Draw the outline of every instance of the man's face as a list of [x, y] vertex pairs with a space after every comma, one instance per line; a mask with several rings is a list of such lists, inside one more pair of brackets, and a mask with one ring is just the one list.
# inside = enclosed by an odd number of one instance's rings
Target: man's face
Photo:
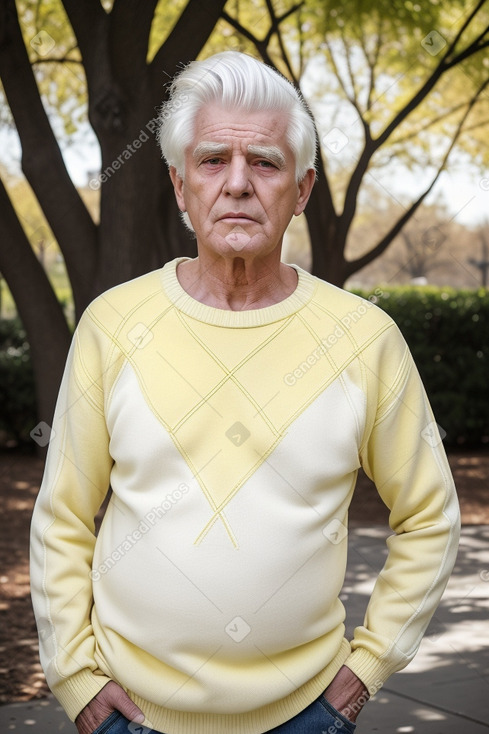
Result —
[[187, 212], [196, 234], [198, 245], [221, 255], [266, 255], [281, 245], [283, 235], [292, 216], [300, 214], [306, 205], [314, 179], [314, 173], [311, 169], [299, 185], [295, 176], [295, 159], [286, 139], [287, 120], [283, 114], [272, 112], [243, 113], [239, 111], [231, 111], [212, 105], [203, 108], [196, 117], [194, 140], [185, 152], [185, 170], [183, 181], [172, 166], [170, 172], [180, 210]]

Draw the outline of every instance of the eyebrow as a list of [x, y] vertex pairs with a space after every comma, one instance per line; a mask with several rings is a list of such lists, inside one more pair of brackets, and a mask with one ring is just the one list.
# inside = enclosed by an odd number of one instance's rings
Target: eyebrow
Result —
[[194, 150], [193, 155], [194, 159], [198, 159], [203, 158], [209, 155], [216, 155], [224, 153], [229, 152], [229, 146], [226, 144], [222, 144], [211, 142], [205, 142], [205, 141], [198, 144]]
[[[284, 154], [277, 146], [257, 145], [251, 144], [247, 149], [250, 154], [265, 158], [269, 160], [281, 169], [286, 168], [286, 160]], [[199, 159], [204, 158], [210, 155], [218, 155], [230, 152], [230, 146], [224, 143], [207, 142], [203, 141], [197, 145], [193, 152], [194, 159]]]
[[268, 159], [279, 168], [282, 169], [286, 167], [286, 160], [284, 155], [280, 149], [276, 146], [256, 145], [248, 145], [248, 152], [254, 155]]

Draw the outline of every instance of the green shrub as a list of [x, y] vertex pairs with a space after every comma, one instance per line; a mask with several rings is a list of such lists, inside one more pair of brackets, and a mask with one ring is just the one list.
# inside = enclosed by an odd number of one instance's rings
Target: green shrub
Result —
[[17, 319], [0, 320], [0, 443], [4, 445], [11, 443], [21, 443], [30, 441], [29, 432], [36, 423], [36, 407], [34, 378], [30, 354], [30, 348], [21, 322]]
[[489, 292], [484, 289], [477, 291], [459, 291], [448, 288], [437, 288], [429, 286], [413, 286], [382, 289], [358, 293], [374, 302], [389, 314], [398, 325], [411, 350], [429, 396], [437, 422], [447, 434], [444, 442], [448, 445], [474, 445], [489, 442]]

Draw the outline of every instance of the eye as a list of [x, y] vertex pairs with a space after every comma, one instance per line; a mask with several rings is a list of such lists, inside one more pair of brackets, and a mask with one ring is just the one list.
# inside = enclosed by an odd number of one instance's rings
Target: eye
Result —
[[222, 159], [217, 157], [213, 157], [211, 158], [206, 159], [201, 163], [206, 164], [213, 166], [218, 165], [222, 163]]
[[267, 168], [276, 168], [276, 165], [271, 161], [264, 159], [265, 160], [261, 160], [257, 161], [257, 165], [260, 167]]

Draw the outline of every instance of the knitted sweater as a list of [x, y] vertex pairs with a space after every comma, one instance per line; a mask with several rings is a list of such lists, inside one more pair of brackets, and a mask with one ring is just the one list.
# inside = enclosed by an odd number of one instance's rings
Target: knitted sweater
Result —
[[[291, 296], [270, 307], [238, 312], [213, 308], [196, 301], [182, 289], [176, 275], [177, 260], [158, 270], [115, 288], [96, 299], [83, 315], [73, 340], [58, 401], [42, 487], [34, 510], [31, 553], [32, 595], [39, 629], [41, 661], [51, 688], [72, 719], [111, 678], [117, 681], [147, 716], [145, 724], [168, 734], [259, 734], [293, 717], [321, 694], [344, 663], [373, 691], [413, 657], [448, 579], [455, 559], [459, 521], [458, 506], [447, 460], [416, 367], [396, 326], [380, 309], [297, 268], [299, 285]], [[348, 642], [344, 637], [344, 608], [339, 598], [346, 567], [348, 510], [360, 465], [373, 480], [390, 513], [389, 555], [369, 601], [365, 622]], [[100, 530], [96, 534], [94, 519], [110, 487], [112, 491]]]

